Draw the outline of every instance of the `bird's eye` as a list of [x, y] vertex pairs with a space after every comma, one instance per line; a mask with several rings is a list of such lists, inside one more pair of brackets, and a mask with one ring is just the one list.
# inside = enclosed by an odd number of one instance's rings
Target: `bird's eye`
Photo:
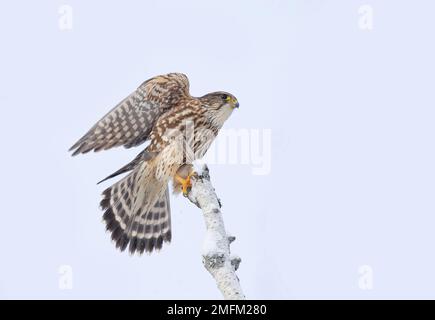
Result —
[[220, 96], [222, 97], [221, 98], [225, 101], [227, 101], [229, 99], [228, 95], [224, 94]]

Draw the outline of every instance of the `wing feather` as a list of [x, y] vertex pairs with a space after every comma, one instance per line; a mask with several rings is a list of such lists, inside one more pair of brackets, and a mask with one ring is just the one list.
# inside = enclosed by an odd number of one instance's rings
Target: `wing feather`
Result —
[[189, 83], [186, 75], [178, 73], [172, 73], [155, 77], [146, 81], [136, 90], [117, 105], [102, 118], [80, 139], [70, 148], [74, 155], [91, 151], [96, 151], [105, 150], [122, 145], [127, 148], [130, 148], [141, 144], [146, 141], [157, 119], [163, 114], [175, 106], [182, 100], [190, 97], [189, 90]]

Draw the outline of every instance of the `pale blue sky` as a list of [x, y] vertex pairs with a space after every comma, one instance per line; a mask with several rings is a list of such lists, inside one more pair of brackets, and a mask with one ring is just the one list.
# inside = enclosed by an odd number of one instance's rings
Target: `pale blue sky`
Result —
[[[211, 169], [212, 180], [222, 201], [227, 229], [238, 237], [232, 248], [243, 259], [238, 273], [247, 298], [435, 298], [434, 217], [435, 168], [434, 29], [435, 2], [427, 0], [311, 1], [174, 1], [3, 1], [0, 7], [1, 58], [0, 63], [0, 101], [2, 113], [2, 180], [0, 298], [221, 298], [212, 278], [203, 268], [200, 255], [205, 226], [199, 210], [181, 197], [172, 199], [173, 242], [158, 254], [136, 258], [117, 251], [105, 232], [98, 206], [101, 191], [106, 188], [95, 183], [133, 158], [141, 149], [121, 149], [71, 158], [66, 150], [100, 117], [149, 77], [168, 72], [185, 72], [190, 78], [192, 95], [202, 95], [213, 90], [226, 90], [238, 97], [241, 106], [228, 121], [225, 129], [271, 130], [271, 172], [266, 175], [254, 175], [251, 165], [213, 164]], [[373, 31], [358, 28], [358, 9], [367, 3], [374, 9]], [[73, 8], [73, 30], [60, 31], [58, 8], [65, 3]], [[373, 289], [360, 290], [358, 268], [368, 264], [373, 270]], [[59, 290], [59, 266], [71, 265], [73, 278], [72, 290]]]

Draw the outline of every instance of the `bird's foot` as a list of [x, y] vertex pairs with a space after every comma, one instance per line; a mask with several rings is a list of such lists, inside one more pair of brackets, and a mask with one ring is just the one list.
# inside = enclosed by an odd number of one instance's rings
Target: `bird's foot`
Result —
[[181, 189], [184, 196], [187, 196], [188, 192], [190, 191], [192, 186], [190, 177], [193, 175], [193, 171], [192, 173], [188, 174], [189, 175], [185, 178], [182, 177], [177, 175], [175, 178], [180, 185], [181, 185]]
[[190, 164], [184, 164], [180, 167], [179, 167], [174, 177], [174, 192], [178, 192], [182, 191], [184, 196], [187, 197], [187, 195], [192, 188], [192, 184], [191, 177], [195, 175], [197, 173], [193, 170], [193, 166]]

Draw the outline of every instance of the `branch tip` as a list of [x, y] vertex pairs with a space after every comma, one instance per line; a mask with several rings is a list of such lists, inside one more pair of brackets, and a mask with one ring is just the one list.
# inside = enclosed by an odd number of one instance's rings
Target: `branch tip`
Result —
[[234, 236], [228, 236], [228, 240], [230, 244], [236, 240], [236, 237]]
[[231, 257], [231, 264], [233, 267], [235, 271], [237, 271], [239, 267], [241, 262], [241, 258], [238, 256], [235, 256]]

